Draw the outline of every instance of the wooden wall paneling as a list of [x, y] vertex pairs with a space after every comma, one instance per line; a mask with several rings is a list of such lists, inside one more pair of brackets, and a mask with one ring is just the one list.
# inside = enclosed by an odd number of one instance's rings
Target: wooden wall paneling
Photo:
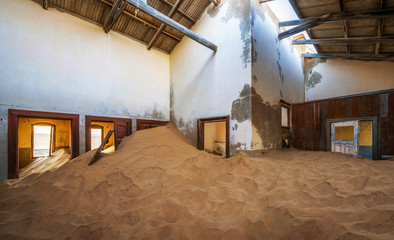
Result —
[[330, 147], [327, 141], [329, 133], [326, 125], [328, 119], [345, 119], [369, 117], [376, 117], [378, 146], [382, 155], [394, 155], [394, 89], [373, 93], [368, 93], [361, 95], [354, 95], [346, 97], [340, 97], [332, 99], [321, 100], [310, 102], [293, 104], [292, 109], [292, 143], [295, 148], [306, 150], [318, 150], [329, 151]]
[[314, 121], [314, 143], [313, 150], [319, 150], [320, 139], [321, 131], [321, 127], [320, 104], [318, 103], [313, 103]]
[[331, 134], [329, 133], [327, 133], [326, 119], [329, 119], [329, 112], [330, 106], [329, 102], [323, 102], [319, 103], [320, 107], [321, 117], [321, 126], [320, 145], [320, 149], [318, 150], [325, 151], [329, 151], [330, 149], [330, 145], [327, 141], [327, 134]]
[[314, 142], [314, 121], [313, 104], [309, 104], [305, 105], [305, 118], [306, 130], [308, 131], [305, 131], [306, 135], [306, 146], [305, 146], [307, 150], [313, 150]]

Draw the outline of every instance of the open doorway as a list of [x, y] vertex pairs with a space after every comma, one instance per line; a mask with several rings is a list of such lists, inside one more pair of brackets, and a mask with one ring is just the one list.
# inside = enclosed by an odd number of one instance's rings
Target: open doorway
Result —
[[335, 152], [340, 152], [358, 157], [358, 156], [370, 159], [380, 159], [380, 155], [378, 142], [377, 129], [377, 121], [376, 117], [367, 117], [369, 118], [349, 119], [342, 119], [328, 120], [328, 128], [329, 135], [330, 151]]
[[[51, 157], [58, 154], [66, 154], [71, 158], [71, 120], [66, 120], [43, 118], [34, 118], [22, 117], [18, 119], [18, 139], [19, 171], [24, 172], [26, 168], [32, 165], [39, 166], [37, 165], [47, 164]], [[66, 151], [58, 151], [63, 149]]]
[[137, 131], [140, 130], [148, 129], [156, 127], [161, 126], [168, 124], [168, 121], [151, 120], [145, 119], [137, 119]]
[[[117, 118], [97, 116], [86, 116], [85, 119], [86, 123], [85, 136], [85, 152], [89, 151], [98, 147], [111, 129], [115, 130], [108, 142], [104, 147], [104, 151], [110, 152], [116, 150], [120, 143], [124, 138], [132, 133], [132, 119], [122, 118]], [[100, 141], [100, 144], [97, 142]]]
[[27, 171], [26, 169], [30, 169], [29, 172], [35, 171], [40, 169], [43, 170], [42, 165], [47, 169], [55, 161], [54, 158], [60, 152], [68, 156], [61, 159], [66, 160], [79, 156], [79, 116], [74, 114], [68, 114], [30, 111], [9, 109], [9, 113], [8, 132], [9, 130], [8, 141], [8, 178], [18, 178], [20, 174]]
[[95, 149], [99, 147], [104, 138], [103, 136], [104, 134], [104, 130], [102, 126], [96, 125], [92, 125], [91, 130], [91, 149]]
[[[114, 129], [114, 123], [112, 122], [104, 122], [92, 121], [91, 124], [91, 149], [96, 149], [99, 147], [106, 136], [111, 129]], [[110, 152], [115, 151], [114, 141], [115, 137], [115, 134], [112, 134], [107, 143], [104, 145], [103, 150], [109, 149], [107, 150]]]
[[33, 152], [32, 156], [33, 158], [51, 156], [52, 154], [55, 150], [55, 125], [51, 124], [40, 123], [36, 124], [32, 124], [32, 150]]
[[206, 151], [213, 154], [222, 156], [229, 157], [229, 116], [222, 117], [204, 118], [198, 120], [198, 135], [197, 133], [198, 139], [198, 149]]

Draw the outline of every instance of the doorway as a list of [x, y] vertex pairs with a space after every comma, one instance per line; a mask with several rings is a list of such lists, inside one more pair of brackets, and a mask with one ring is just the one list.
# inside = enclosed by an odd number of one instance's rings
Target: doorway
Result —
[[345, 154], [349, 154], [355, 157], [362, 157], [375, 160], [380, 159], [380, 154], [378, 141], [377, 122], [377, 117], [366, 117], [368, 118], [348, 119], [343, 119], [327, 120], [328, 131], [328, 141], [330, 144], [329, 150], [333, 152], [341, 152]]
[[79, 156], [79, 115], [58, 113], [19, 110], [9, 109], [8, 114], [8, 178], [18, 178], [21, 169], [31, 163], [35, 157], [49, 156], [54, 152], [60, 149], [65, 148], [70, 149], [72, 158]]
[[151, 120], [145, 119], [137, 119], [137, 131], [140, 130], [148, 129], [156, 127], [161, 126], [168, 124], [168, 121]]
[[[122, 118], [117, 118], [98, 116], [86, 116], [85, 120], [86, 122], [85, 127], [86, 125], [85, 132], [85, 152], [90, 151], [94, 147], [96, 147], [101, 135], [101, 139], [104, 139], [107, 134], [109, 130], [114, 129], [114, 132], [110, 138], [108, 143], [104, 146], [104, 150], [113, 146], [115, 151], [117, 149], [121, 141], [127, 136], [131, 135], [132, 131], [132, 119]], [[102, 129], [102, 133], [100, 134], [98, 129]], [[99, 145], [101, 144], [102, 140], [101, 140]]]
[[228, 158], [230, 154], [229, 153], [229, 116], [223, 116], [225, 117], [202, 118], [198, 119], [197, 126], [197, 138], [198, 149], [217, 155], [224, 156]]
[[36, 124], [32, 124], [32, 150], [33, 151], [32, 156], [33, 158], [51, 156], [52, 154], [55, 150], [55, 125], [51, 124], [40, 123]]

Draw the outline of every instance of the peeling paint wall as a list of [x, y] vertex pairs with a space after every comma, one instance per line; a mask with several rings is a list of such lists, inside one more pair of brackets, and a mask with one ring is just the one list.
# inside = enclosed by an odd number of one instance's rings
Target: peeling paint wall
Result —
[[52, 8], [44, 10], [41, 5], [29, 0], [0, 0], [0, 80], [1, 84], [0, 91], [0, 179], [4, 179], [7, 175], [7, 123], [8, 109], [20, 109], [72, 113], [80, 114], [80, 150], [83, 154], [85, 147], [85, 115], [93, 115], [135, 118], [151, 118], [159, 120], [169, 120], [169, 112], [170, 108], [169, 55], [156, 50], [147, 51], [145, 45], [112, 31], [106, 35], [102, 28], [68, 14], [60, 12]]
[[345, 60], [333, 59], [327, 60], [314, 58], [312, 59], [305, 59], [305, 93], [307, 101], [357, 94], [389, 89], [394, 89], [394, 62]]
[[262, 149], [277, 148], [281, 147], [282, 134], [281, 119], [281, 107], [280, 100], [282, 99], [290, 103], [304, 101], [304, 84], [303, 65], [298, 50], [292, 46], [290, 40], [286, 39], [279, 41], [278, 37], [279, 30], [277, 26], [278, 20], [266, 4], [259, 4], [259, 0], [251, 0], [252, 38], [252, 95], [253, 152], [261, 152]]
[[186, 136], [196, 147], [197, 135], [197, 119], [209, 117], [230, 115], [230, 154], [243, 150], [250, 151], [252, 146], [251, 91], [251, 54], [250, 5], [248, 1], [239, 0], [222, 1], [216, 9], [211, 4], [201, 18], [191, 30], [216, 44], [219, 48], [216, 53], [187, 38], [183, 38], [170, 55], [171, 107], [171, 120]]

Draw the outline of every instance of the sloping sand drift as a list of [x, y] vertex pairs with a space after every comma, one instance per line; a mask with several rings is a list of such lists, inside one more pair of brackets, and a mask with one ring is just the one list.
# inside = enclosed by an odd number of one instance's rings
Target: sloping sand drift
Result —
[[89, 152], [65, 164], [58, 169], [40, 174], [33, 174], [19, 180], [0, 182], [0, 239], [198, 239], [374, 239], [394, 239], [394, 162], [357, 159], [344, 155], [324, 152], [272, 151], [261, 158], [252, 159], [242, 152], [229, 160], [197, 150], [185, 141], [182, 135], [170, 125], [137, 132], [125, 140], [116, 152], [104, 155], [98, 162], [88, 168], [87, 163], [94, 152]]
[[35, 160], [20, 171], [19, 177], [21, 178], [34, 173], [38, 173], [37, 174], [52, 170], [52, 171], [60, 167], [64, 164], [71, 159], [70, 149], [60, 149], [53, 153], [52, 156], [48, 157], [42, 157]]

